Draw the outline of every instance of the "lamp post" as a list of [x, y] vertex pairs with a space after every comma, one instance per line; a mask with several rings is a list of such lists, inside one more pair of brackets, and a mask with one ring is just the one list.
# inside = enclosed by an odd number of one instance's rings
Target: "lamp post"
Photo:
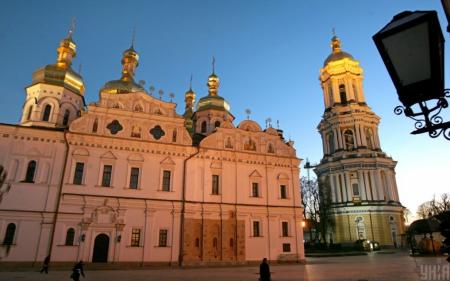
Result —
[[394, 110], [395, 114], [399, 115], [403, 113], [414, 120], [416, 129], [412, 134], [428, 133], [430, 137], [435, 138], [442, 134], [446, 139], [450, 140], [450, 122], [444, 122], [443, 118], [439, 115], [442, 109], [449, 107], [446, 97], [450, 97], [450, 89], [444, 89], [444, 38], [439, 23], [436, 11], [405, 11], [393, 17], [392, 21], [374, 35], [373, 39], [397, 91], [398, 97], [403, 106], [397, 106]]

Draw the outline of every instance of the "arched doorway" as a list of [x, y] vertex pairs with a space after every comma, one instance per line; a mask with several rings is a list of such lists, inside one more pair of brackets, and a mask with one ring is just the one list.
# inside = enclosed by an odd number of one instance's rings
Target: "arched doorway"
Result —
[[94, 247], [92, 261], [93, 262], [107, 262], [108, 257], [109, 241], [109, 237], [105, 234], [100, 234], [95, 238]]

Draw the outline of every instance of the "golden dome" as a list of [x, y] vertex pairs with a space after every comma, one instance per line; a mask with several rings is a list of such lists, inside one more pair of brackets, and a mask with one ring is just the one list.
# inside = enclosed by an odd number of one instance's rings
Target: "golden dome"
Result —
[[121, 59], [122, 69], [122, 75], [120, 79], [107, 82], [99, 91], [111, 94], [133, 93], [136, 92], [146, 92], [144, 88], [139, 84], [134, 81], [135, 71], [138, 65], [139, 55], [134, 49], [132, 44], [131, 47], [123, 52], [122, 61]]
[[341, 46], [341, 41], [337, 36], [333, 36], [331, 40], [332, 54], [329, 55], [324, 62], [324, 66], [326, 66], [329, 62], [334, 61], [340, 60], [345, 58], [354, 59], [353, 56], [346, 52], [342, 51]]
[[209, 89], [208, 92], [209, 92], [209, 96], [217, 96], [218, 94], [218, 89], [220, 85], [220, 80], [217, 75], [214, 74], [216, 73], [212, 73], [209, 77], [208, 80], [207, 85]]
[[73, 92], [80, 95], [84, 95], [84, 83], [82, 77], [71, 68], [72, 60], [76, 55], [76, 46], [72, 38], [72, 31], [69, 31], [69, 35], [61, 41], [57, 50], [57, 60], [56, 64], [48, 65], [35, 71], [32, 76], [32, 85], [39, 83], [45, 83], [64, 87]]

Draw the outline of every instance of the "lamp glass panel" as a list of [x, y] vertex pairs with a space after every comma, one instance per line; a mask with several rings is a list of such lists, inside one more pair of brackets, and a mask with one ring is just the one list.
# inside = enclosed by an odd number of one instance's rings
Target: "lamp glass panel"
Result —
[[428, 27], [428, 23], [425, 22], [382, 39], [383, 44], [388, 56], [392, 63], [402, 86], [406, 86], [411, 84], [431, 78], [431, 70], [429, 38]]

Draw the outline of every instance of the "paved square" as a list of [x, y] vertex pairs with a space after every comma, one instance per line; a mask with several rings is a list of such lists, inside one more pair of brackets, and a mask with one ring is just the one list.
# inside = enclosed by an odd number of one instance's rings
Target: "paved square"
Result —
[[[296, 280], [345, 281], [358, 281], [362, 280], [373, 281], [387, 281], [450, 280], [449, 272], [450, 266], [442, 257], [423, 257], [417, 258], [409, 257], [406, 253], [384, 254], [375, 253], [367, 256], [336, 257], [324, 258], [307, 258], [307, 265], [271, 265], [272, 281]], [[176, 281], [181, 280], [212, 281], [254, 281], [258, 280], [257, 267], [197, 268], [182, 269], [178, 268], [172, 268], [133, 270], [102, 270], [92, 271], [86, 270], [86, 278], [80, 279], [86, 281]], [[53, 281], [71, 280], [69, 271], [51, 271], [47, 276], [37, 272], [29, 271], [27, 272], [0, 272], [0, 281], [7, 281], [20, 280]]]

